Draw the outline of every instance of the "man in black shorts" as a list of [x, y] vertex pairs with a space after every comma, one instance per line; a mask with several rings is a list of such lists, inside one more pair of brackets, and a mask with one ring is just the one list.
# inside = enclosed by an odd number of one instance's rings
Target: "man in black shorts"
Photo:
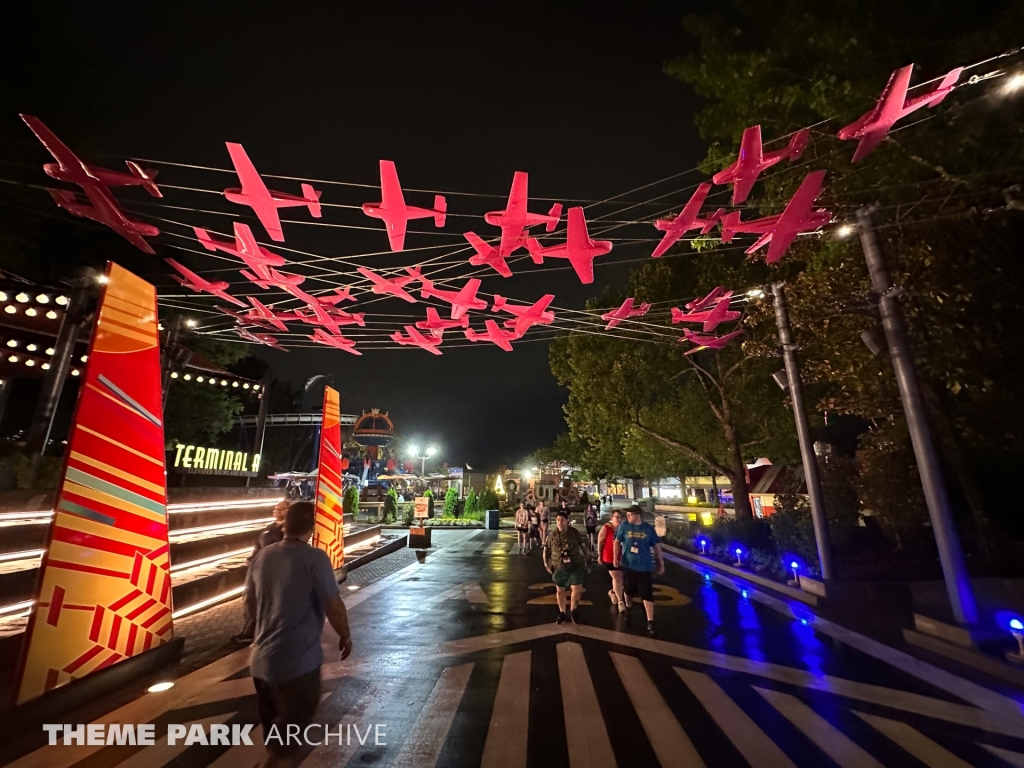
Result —
[[654, 610], [652, 577], [656, 571], [658, 576], [664, 573], [664, 561], [660, 540], [653, 526], [643, 521], [640, 507], [634, 505], [627, 510], [627, 521], [616, 529], [614, 551], [615, 565], [623, 569], [624, 598], [627, 611], [631, 606], [631, 598], [638, 595], [643, 602], [646, 614], [648, 633], [654, 634]]

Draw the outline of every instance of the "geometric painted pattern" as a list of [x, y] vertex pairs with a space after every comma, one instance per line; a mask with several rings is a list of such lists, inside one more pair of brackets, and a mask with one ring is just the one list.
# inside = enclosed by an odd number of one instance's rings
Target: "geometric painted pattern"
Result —
[[335, 570], [344, 566], [344, 552], [341, 451], [340, 406], [339, 391], [325, 386], [316, 496], [316, 514], [312, 544], [327, 553]]
[[172, 613], [156, 292], [152, 285], [110, 262], [88, 353], [87, 364], [72, 425], [56, 506], [42, 563], [37, 602], [29, 620], [20, 669], [18, 703], [169, 641], [172, 636]]

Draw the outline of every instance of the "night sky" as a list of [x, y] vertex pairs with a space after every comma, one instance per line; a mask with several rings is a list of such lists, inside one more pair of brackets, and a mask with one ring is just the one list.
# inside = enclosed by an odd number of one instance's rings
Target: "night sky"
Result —
[[[376, 185], [380, 157], [395, 160], [409, 205], [430, 205], [433, 195], [409, 189], [475, 193], [494, 197], [448, 195], [449, 225], [441, 231], [427, 221], [411, 222], [405, 253], [359, 256], [354, 262], [385, 271], [439, 256], [446, 265], [466, 256], [443, 256], [465, 245], [460, 233], [471, 229], [488, 238], [498, 233], [481, 219], [453, 217], [503, 208], [514, 170], [530, 172], [531, 211], [546, 212], [553, 198], [566, 202], [602, 200], [690, 168], [705, 154], [692, 123], [697, 97], [662, 73], [663, 62], [692, 44], [681, 29], [682, 4], [669, 2], [504, 4], [457, 3], [381, 4], [240, 3], [103, 5], [51, 2], [6, 11], [0, 38], [6, 95], [0, 119], [2, 176], [46, 184], [38, 164], [50, 158], [17, 117], [19, 111], [34, 112], [83, 158], [118, 169], [126, 157], [230, 168], [223, 141], [241, 141], [261, 173]], [[323, 348], [263, 352], [274, 376], [299, 383], [318, 373], [330, 373], [340, 391], [344, 413], [377, 407], [390, 412], [401, 434], [439, 444], [448, 463], [511, 464], [565, 430], [561, 408], [567, 397], [548, 370], [548, 344], [535, 328], [508, 354], [489, 344], [457, 346], [462, 337], [448, 333], [441, 358], [413, 349], [367, 349], [362, 358]], [[228, 263], [170, 246], [198, 249], [185, 224], [229, 232], [233, 217], [159, 207], [139, 189], [116, 192], [127, 211], [172, 219], [156, 242], [158, 257], [145, 257], [111, 233], [101, 241], [112, 257], [157, 282], [162, 294], [178, 295], [160, 258], [173, 257], [209, 277], [231, 280], [238, 294], [247, 286]], [[231, 213], [251, 225], [263, 243], [289, 258], [348, 256], [388, 250], [383, 225], [355, 210], [325, 207], [322, 222], [378, 228], [374, 231], [285, 223], [285, 248], [275, 249], [248, 211], [215, 195], [165, 188], [164, 204]], [[607, 287], [622, 291], [629, 271], [654, 245], [618, 243], [604, 265], [598, 259], [595, 285], [583, 287], [569, 268], [540, 272], [527, 258], [512, 265], [523, 272], [505, 281], [488, 269], [481, 290], [526, 302], [554, 292], [556, 307], [580, 309]], [[396, 314], [423, 316], [423, 308], [366, 294], [351, 310], [369, 312], [368, 329], [398, 330]], [[154, 164], [163, 184], [215, 190], [236, 184], [233, 175]], [[353, 266], [322, 261], [302, 271], [311, 291], [352, 282]], [[320, 183], [322, 202], [354, 205], [379, 200], [379, 191]], [[63, 216], [40, 190], [25, 197], [28, 216]], [[676, 188], [671, 184], [623, 197], [641, 201]], [[270, 187], [298, 194], [298, 181], [274, 180]], [[217, 316], [199, 314], [206, 329], [227, 327]], [[292, 209], [281, 219], [312, 222], [304, 209]], [[436, 278], [469, 275], [465, 265], [438, 274]], [[609, 219], [643, 218], [647, 206]], [[211, 308], [215, 301], [189, 299], [189, 306]], [[668, 206], [685, 201], [683, 194], [666, 198]], [[615, 206], [594, 208], [594, 213], [614, 214]], [[313, 280], [327, 269], [343, 273]]]

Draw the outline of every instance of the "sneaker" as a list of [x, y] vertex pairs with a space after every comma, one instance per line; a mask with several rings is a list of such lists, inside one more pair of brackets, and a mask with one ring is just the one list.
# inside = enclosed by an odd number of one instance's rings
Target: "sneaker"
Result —
[[624, 613], [626, 612], [627, 608], [624, 602], [619, 602], [618, 605], [618, 609], [619, 613]]
[[556, 624], [560, 625], [565, 623], [567, 619], [566, 614], [560, 611], [556, 620]]
[[576, 610], [572, 610], [569, 615], [572, 623], [575, 624], [580, 624], [579, 618]]
[[615, 594], [614, 590], [609, 590], [608, 595], [613, 605], [615, 605], [617, 601], [617, 597]]
[[250, 637], [246, 637], [240, 634], [236, 634], [230, 638], [230, 645], [237, 648], [241, 648], [252, 644], [254, 638]]
[[649, 635], [654, 636], [656, 635], [654, 621], [650, 619], [647, 623], [647, 631]]

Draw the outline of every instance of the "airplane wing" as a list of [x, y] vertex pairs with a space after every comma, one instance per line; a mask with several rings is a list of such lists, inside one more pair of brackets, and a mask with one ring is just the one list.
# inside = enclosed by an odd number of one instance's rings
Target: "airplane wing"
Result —
[[553, 294], [546, 294], [531, 307], [537, 311], [538, 316], [547, 310], [548, 307], [555, 297]]
[[528, 191], [528, 173], [517, 171], [515, 173], [505, 214], [510, 217], [517, 216], [521, 219], [525, 217], [527, 207]]
[[763, 157], [761, 132], [760, 125], [755, 125], [744, 130], [741, 140], [738, 163], [741, 166], [756, 166], [761, 164]]
[[37, 138], [62, 167], [75, 167], [84, 169], [84, 163], [45, 126], [40, 119], [32, 115], [22, 114], [20, 116]]
[[243, 195], [262, 198], [269, 200], [272, 196], [249, 158], [242, 145], [230, 142], [225, 142], [237, 175], [242, 185]]
[[589, 248], [590, 244], [583, 207], [574, 207], [569, 210], [568, 221], [567, 245], [570, 251], [577, 249]]
[[407, 221], [404, 217], [389, 215], [384, 218], [389, 239], [389, 243], [392, 251], [402, 251], [404, 248], [404, 240], [407, 228]]
[[793, 219], [803, 219], [810, 211], [816, 198], [821, 194], [823, 181], [826, 174], [826, 170], [818, 170], [810, 173], [804, 178], [797, 191], [787, 205], [775, 228], [788, 225]]
[[382, 202], [382, 207], [389, 208], [405, 208], [405, 202], [394, 162], [389, 160], [380, 160], [380, 167]]
[[887, 132], [881, 128], [880, 130], [867, 133], [860, 138], [858, 145], [850, 162], [858, 162], [872, 152], [885, 137]]
[[776, 232], [772, 237], [769, 246], [766, 258], [766, 264], [772, 264], [778, 262], [792, 243], [796, 238], [798, 233], [792, 230], [781, 232]]
[[95, 218], [89, 214], [87, 209], [82, 211], [84, 215], [108, 226], [142, 251], [149, 254], [155, 254], [154, 248], [134, 229], [132, 220], [128, 219], [115, 200], [105, 188], [92, 184], [81, 185], [100, 218]]
[[733, 187], [732, 202], [734, 206], [745, 202], [757, 179], [742, 178], [744, 179], [736, 179], [733, 183]]
[[902, 116], [913, 68], [912, 64], [898, 70], [893, 73], [881, 97], [880, 112], [876, 117], [879, 121], [891, 123], [898, 119]]
[[591, 284], [594, 280], [594, 268], [593, 259], [588, 256], [576, 257], [570, 256], [569, 260], [580, 280], [584, 284]]

